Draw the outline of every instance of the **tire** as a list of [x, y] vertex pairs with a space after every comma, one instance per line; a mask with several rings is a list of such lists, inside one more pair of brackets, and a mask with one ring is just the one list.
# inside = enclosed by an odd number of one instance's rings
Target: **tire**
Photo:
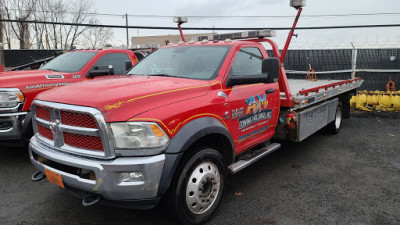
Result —
[[215, 213], [221, 201], [225, 188], [226, 174], [225, 163], [223, 158], [217, 150], [210, 148], [201, 148], [186, 159], [179, 170], [165, 199], [167, 208], [178, 220], [182, 224], [202, 224], [209, 220]]
[[339, 102], [337, 107], [336, 109], [335, 118], [332, 122], [327, 125], [327, 129], [328, 133], [332, 134], [334, 135], [339, 133], [341, 127], [343, 115], [343, 111], [341, 102]]

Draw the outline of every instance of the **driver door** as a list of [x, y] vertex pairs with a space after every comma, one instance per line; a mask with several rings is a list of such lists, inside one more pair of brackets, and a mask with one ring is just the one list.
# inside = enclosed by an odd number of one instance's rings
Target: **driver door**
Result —
[[[233, 86], [231, 90], [227, 94], [229, 101], [229, 108], [231, 116], [230, 127], [230, 132], [234, 140], [236, 154], [239, 154], [250, 147], [257, 145], [271, 138], [275, 131], [275, 127], [279, 112], [279, 87], [277, 82], [273, 83], [261, 83], [237, 85]], [[234, 60], [231, 66], [228, 77], [238, 75], [242, 76], [247, 75], [261, 74], [263, 56], [259, 48], [255, 47], [241, 47], [234, 56]]]

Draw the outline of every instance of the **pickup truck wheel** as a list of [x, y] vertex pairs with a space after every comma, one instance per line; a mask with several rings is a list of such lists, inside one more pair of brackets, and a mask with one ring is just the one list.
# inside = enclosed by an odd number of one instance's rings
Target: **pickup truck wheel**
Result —
[[340, 102], [339, 102], [337, 107], [335, 115], [335, 119], [329, 124], [328, 124], [327, 128], [329, 133], [333, 134], [337, 134], [339, 133], [342, 121], [343, 112], [342, 110], [342, 106]]
[[216, 150], [209, 148], [202, 148], [192, 156], [188, 158], [179, 171], [177, 182], [174, 183], [169, 194], [168, 200], [177, 218], [182, 224], [202, 224], [209, 220], [215, 212], [221, 200], [224, 190], [226, 176], [224, 159]]

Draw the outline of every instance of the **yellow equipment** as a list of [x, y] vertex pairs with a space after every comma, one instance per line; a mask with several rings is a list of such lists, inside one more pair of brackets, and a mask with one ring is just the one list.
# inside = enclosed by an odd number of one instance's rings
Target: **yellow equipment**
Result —
[[363, 90], [365, 91], [358, 91], [356, 95], [351, 97], [350, 103], [350, 107], [355, 107], [355, 109], [367, 111], [379, 110], [380, 111], [389, 111], [400, 112], [400, 91], [395, 92], [391, 91], [385, 91], [387, 92], [379, 91], [369, 91]]

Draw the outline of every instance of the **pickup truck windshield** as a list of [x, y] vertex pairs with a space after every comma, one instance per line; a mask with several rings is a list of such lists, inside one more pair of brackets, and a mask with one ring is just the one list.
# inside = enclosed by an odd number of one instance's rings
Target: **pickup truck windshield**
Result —
[[223, 61], [231, 46], [180, 46], [174, 47], [163, 48], [156, 51], [142, 60], [128, 72], [128, 75], [162, 76], [180, 77], [185, 78], [194, 79], [209, 80], [215, 77], [218, 73]]
[[98, 52], [69, 52], [56, 57], [41, 67], [40, 69], [45, 70], [51, 70], [57, 72], [66, 72], [71, 73], [80, 71], [97, 53]]

